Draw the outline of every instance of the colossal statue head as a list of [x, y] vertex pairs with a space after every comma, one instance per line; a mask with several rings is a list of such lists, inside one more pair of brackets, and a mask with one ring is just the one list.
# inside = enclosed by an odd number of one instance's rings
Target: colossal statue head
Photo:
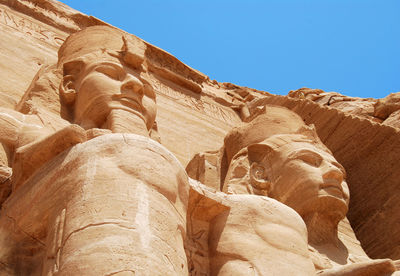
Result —
[[69, 36], [59, 50], [58, 67], [63, 69], [63, 78], [60, 88], [60, 93], [64, 102], [71, 110], [72, 121], [86, 129], [93, 128], [107, 128], [115, 132], [130, 132], [144, 135], [148, 135], [155, 121], [156, 113], [156, 105], [155, 94], [148, 78], [145, 59], [140, 45], [134, 45], [126, 38], [122, 32], [114, 28], [106, 26], [93, 26], [80, 31]]
[[336, 220], [340, 220], [346, 215], [348, 208], [349, 193], [345, 178], [345, 170], [335, 159], [330, 151], [321, 142], [312, 126], [306, 126], [299, 116], [286, 108], [274, 106], [266, 106], [265, 112], [248, 123], [233, 129], [225, 138], [225, 153], [229, 165], [223, 188], [224, 192], [239, 193], [250, 193], [270, 196], [294, 209], [303, 217], [312, 213], [323, 213], [332, 217]]

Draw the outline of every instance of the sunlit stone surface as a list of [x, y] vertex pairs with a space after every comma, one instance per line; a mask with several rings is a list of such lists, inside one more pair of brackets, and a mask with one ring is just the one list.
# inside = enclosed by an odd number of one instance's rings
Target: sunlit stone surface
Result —
[[399, 93], [394, 93], [380, 100], [348, 97], [338, 93], [306, 88], [290, 91], [287, 96], [278, 96], [229, 83], [220, 83], [189, 67], [168, 53], [132, 35], [54, 1], [0, 0], [0, 142], [0, 275], [326, 275], [399, 275], [400, 243], [400, 174]]

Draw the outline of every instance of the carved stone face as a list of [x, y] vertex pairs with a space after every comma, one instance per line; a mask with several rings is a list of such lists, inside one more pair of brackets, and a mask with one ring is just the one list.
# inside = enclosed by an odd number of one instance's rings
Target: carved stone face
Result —
[[112, 110], [120, 110], [125, 111], [127, 116], [133, 115], [141, 119], [149, 130], [155, 121], [156, 113], [155, 93], [149, 82], [140, 77], [139, 73], [124, 65], [117, 59], [113, 60], [107, 59], [100, 61], [97, 60], [84, 65], [77, 81], [74, 114], [75, 122], [91, 127], [101, 127], [106, 121], [108, 116]]
[[269, 195], [294, 209], [302, 216], [317, 212], [329, 214], [343, 218], [346, 214], [348, 209], [349, 191], [345, 178], [345, 170], [334, 158], [331, 154], [318, 148], [314, 144], [303, 142], [288, 143], [274, 150], [273, 160], [270, 160], [271, 185]]

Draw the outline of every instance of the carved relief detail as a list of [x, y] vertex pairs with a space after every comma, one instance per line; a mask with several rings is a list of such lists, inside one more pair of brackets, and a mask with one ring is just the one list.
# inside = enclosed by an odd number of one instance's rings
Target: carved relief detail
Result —
[[35, 38], [57, 47], [58, 47], [65, 41], [63, 36], [54, 32], [31, 20], [27, 19], [13, 11], [2, 8], [0, 8], [0, 23], [4, 25], [12, 28], [22, 33], [27, 34]]
[[154, 80], [155, 91], [159, 94], [178, 101], [178, 102], [195, 110], [206, 115], [212, 116], [212, 117], [229, 124], [238, 121], [238, 117], [233, 113], [235, 112], [230, 112], [219, 106], [197, 98], [191, 96], [187, 94], [176, 91], [170, 87], [160, 82], [161, 81]]
[[47, 9], [40, 6], [37, 2], [33, 1], [24, 1], [24, 4], [31, 9], [37, 12], [39, 12], [49, 17], [54, 20], [60, 20], [68, 22], [70, 24], [74, 24], [74, 21], [67, 17], [62, 15], [59, 13], [53, 10]]

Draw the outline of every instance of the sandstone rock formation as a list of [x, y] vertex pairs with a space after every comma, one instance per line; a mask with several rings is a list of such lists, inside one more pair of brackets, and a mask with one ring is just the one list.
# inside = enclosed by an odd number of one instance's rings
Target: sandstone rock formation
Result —
[[0, 275], [337, 275], [398, 275], [400, 252], [399, 162], [400, 147], [398, 93], [379, 100], [347, 97], [338, 93], [304, 88], [279, 96], [228, 83], [220, 83], [189, 67], [168, 53], [134, 36], [53, 0], [30, 1], [20, 0], [0, 0], [0, 56], [0, 142]]
[[336, 92], [326, 92], [320, 89], [300, 88], [300, 89], [288, 92], [288, 97], [302, 99], [308, 99], [325, 106], [329, 106], [342, 111], [347, 114], [354, 115], [397, 128], [400, 127], [398, 120], [399, 116], [397, 111], [400, 109], [400, 92], [390, 94], [384, 98], [380, 99], [367, 98], [349, 97]]

